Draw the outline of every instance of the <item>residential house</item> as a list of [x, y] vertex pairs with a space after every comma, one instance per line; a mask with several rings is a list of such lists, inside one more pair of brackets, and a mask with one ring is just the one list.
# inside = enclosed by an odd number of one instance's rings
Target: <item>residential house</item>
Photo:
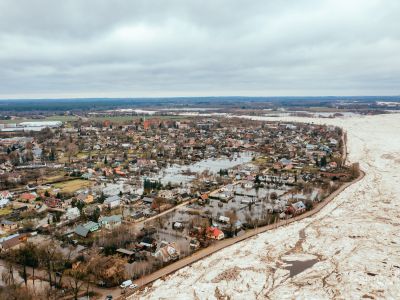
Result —
[[151, 237], [145, 236], [145, 238], [144, 236], [139, 244], [140, 245], [147, 248], [155, 248], [157, 246], [157, 242], [156, 239], [155, 239]]
[[201, 244], [200, 243], [197, 239], [193, 239], [191, 240], [189, 245], [192, 250], [196, 250], [200, 248]]
[[10, 203], [11, 203], [9, 199], [5, 198], [6, 199], [0, 199], [0, 207], [1, 209], [6, 207], [10, 205]]
[[80, 212], [78, 208], [76, 207], [72, 207], [67, 209], [66, 216], [68, 220], [74, 220], [80, 217]]
[[179, 259], [180, 252], [177, 248], [177, 247], [176, 243], [168, 243], [164, 241], [162, 241], [159, 249], [155, 252], [154, 256], [160, 259], [165, 263]]
[[135, 221], [137, 222], [143, 220], [145, 217], [144, 213], [141, 211], [136, 211], [138, 212], [134, 212], [131, 214], [131, 218]]
[[12, 194], [8, 191], [1, 191], [0, 194], [0, 200], [5, 199], [12, 199]]
[[90, 204], [94, 202], [94, 196], [91, 194], [87, 194], [87, 195], [84, 201], [86, 204]]
[[100, 227], [98, 223], [91, 221], [88, 222], [83, 225], [83, 226], [89, 230], [91, 232], [97, 231]]
[[244, 188], [248, 189], [252, 189], [253, 187], [253, 182], [249, 181], [247, 181], [246, 183], [245, 181]]
[[89, 222], [82, 225], [79, 225], [76, 227], [74, 232], [78, 235], [85, 237], [87, 236], [89, 232], [93, 232], [98, 230], [100, 226], [99, 225], [98, 223], [91, 221], [89, 221]]
[[135, 252], [133, 251], [128, 250], [123, 248], [120, 248], [116, 250], [116, 252], [123, 256], [127, 257], [133, 260], [134, 260], [135, 256]]
[[120, 197], [116, 195], [108, 197], [107, 197], [104, 202], [105, 205], [108, 206], [109, 209], [112, 209], [120, 206]]
[[337, 163], [334, 161], [333, 161], [329, 163], [329, 168], [332, 169], [336, 169], [337, 167]]
[[110, 216], [102, 216], [99, 218], [99, 222], [100, 226], [110, 230], [115, 228], [121, 225], [122, 223], [122, 215], [114, 215]]
[[228, 217], [223, 216], [219, 216], [218, 220], [219, 222], [227, 224], [230, 223], [230, 218]]
[[89, 230], [82, 225], [78, 225], [75, 229], [74, 231], [75, 233], [76, 234], [82, 237], [86, 237], [88, 235], [89, 231]]
[[168, 199], [169, 200], [173, 199], [174, 195], [174, 192], [170, 190], [161, 190], [158, 192], [158, 196], [162, 198]]
[[183, 223], [176, 221], [172, 223], [172, 228], [175, 229], [180, 230], [184, 229], [184, 227]]
[[52, 197], [47, 198], [44, 202], [49, 208], [61, 208], [62, 206], [62, 201], [60, 199]]
[[120, 167], [116, 167], [118, 168], [114, 168], [114, 173], [117, 175], [122, 176], [126, 176], [126, 173], [121, 170]]
[[18, 224], [14, 222], [4, 219], [2, 221], [1, 219], [0, 226], [1, 224], [1, 229], [7, 231], [16, 230], [18, 228]]
[[3, 251], [18, 247], [21, 243], [27, 240], [28, 235], [26, 234], [15, 234], [2, 238], [0, 238], [0, 249]]
[[35, 201], [38, 196], [35, 192], [30, 192], [32, 193], [24, 193], [19, 196], [20, 201], [25, 202], [31, 202]]
[[298, 202], [292, 204], [292, 206], [294, 210], [294, 214], [297, 215], [302, 213], [306, 210], [306, 206], [305, 205], [302, 201], [298, 201]]
[[205, 194], [202, 194], [199, 196], [198, 203], [202, 205], [207, 202], [209, 201], [209, 195], [207, 193], [203, 193]]
[[81, 177], [82, 178], [88, 180], [92, 179], [93, 177], [93, 173], [86, 172], [82, 174]]
[[207, 230], [207, 235], [210, 239], [221, 240], [224, 238], [224, 234], [221, 230], [216, 227], [208, 227]]
[[77, 197], [77, 200], [83, 202], [87, 204], [91, 204], [94, 200], [94, 199], [93, 195], [90, 194], [86, 192], [84, 192], [80, 193]]
[[338, 141], [336, 139], [332, 138], [329, 140], [329, 144], [332, 146], [337, 146], [338, 145]]
[[145, 196], [142, 200], [145, 204], [149, 204], [151, 206], [154, 200], [154, 198], [146, 197]]
[[42, 159], [42, 151], [43, 153], [42, 149], [36, 146], [32, 149], [33, 158], [33, 162], [36, 163], [40, 163]]

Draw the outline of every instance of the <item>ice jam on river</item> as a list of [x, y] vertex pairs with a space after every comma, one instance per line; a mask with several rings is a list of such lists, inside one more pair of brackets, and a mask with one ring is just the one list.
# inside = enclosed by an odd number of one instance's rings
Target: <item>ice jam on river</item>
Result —
[[326, 299], [399, 299], [400, 290], [400, 114], [332, 119], [281, 118], [281, 120], [334, 124], [342, 127], [348, 132], [348, 161], [359, 162], [366, 175], [362, 180], [350, 186], [314, 216], [262, 234], [229, 247], [203, 260], [182, 269], [129, 298], [132, 299]]

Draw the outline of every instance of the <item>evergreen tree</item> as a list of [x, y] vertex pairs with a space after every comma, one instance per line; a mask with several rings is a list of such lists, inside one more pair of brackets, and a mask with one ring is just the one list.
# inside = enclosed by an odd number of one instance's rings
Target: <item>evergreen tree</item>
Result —
[[54, 147], [52, 147], [49, 154], [49, 160], [51, 161], [55, 161], [56, 159], [56, 151]]
[[321, 162], [320, 163], [322, 167], [325, 167], [327, 165], [327, 161], [326, 156], [324, 156], [321, 158]]
[[76, 206], [79, 210], [81, 213], [85, 205], [85, 203], [80, 201], [77, 201]]
[[98, 222], [98, 220], [100, 216], [100, 209], [97, 207], [94, 211], [91, 217], [91, 220], [94, 222]]
[[98, 199], [99, 204], [100, 203], [104, 203], [104, 202], [106, 198], [103, 191], [102, 190], [100, 197]]

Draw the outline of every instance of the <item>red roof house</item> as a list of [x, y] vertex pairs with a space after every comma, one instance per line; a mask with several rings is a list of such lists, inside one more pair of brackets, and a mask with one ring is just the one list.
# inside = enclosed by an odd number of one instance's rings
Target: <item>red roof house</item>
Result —
[[224, 233], [219, 229], [215, 227], [208, 227], [207, 230], [207, 236], [212, 239], [218, 240], [222, 240], [224, 237]]

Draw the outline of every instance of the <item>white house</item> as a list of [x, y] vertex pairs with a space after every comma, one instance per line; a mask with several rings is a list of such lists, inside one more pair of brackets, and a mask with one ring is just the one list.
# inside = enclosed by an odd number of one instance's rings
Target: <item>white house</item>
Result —
[[102, 216], [99, 218], [99, 222], [101, 226], [101, 227], [105, 227], [107, 229], [113, 229], [121, 225], [122, 223], [122, 215], [114, 215], [110, 216]]
[[229, 217], [221, 216], [220, 216], [218, 220], [223, 223], [229, 223], [230, 222], [230, 218]]
[[160, 259], [164, 262], [168, 262], [170, 261], [177, 260], [179, 257], [180, 253], [175, 243], [174, 242], [170, 243], [168, 243], [164, 241], [162, 241], [159, 250], [155, 252], [154, 256]]
[[68, 208], [66, 214], [67, 219], [70, 220], [74, 220], [80, 217], [80, 212], [78, 208], [76, 207], [71, 207], [73, 208]]
[[114, 196], [112, 196], [105, 199], [104, 204], [108, 206], [111, 210], [112, 209], [120, 206], [120, 197], [116, 195]]
[[9, 205], [10, 205], [10, 200], [8, 199], [0, 199], [0, 208], [3, 208]]
[[253, 183], [249, 181], [247, 181], [244, 185], [244, 186], [246, 189], [250, 189], [253, 188]]

